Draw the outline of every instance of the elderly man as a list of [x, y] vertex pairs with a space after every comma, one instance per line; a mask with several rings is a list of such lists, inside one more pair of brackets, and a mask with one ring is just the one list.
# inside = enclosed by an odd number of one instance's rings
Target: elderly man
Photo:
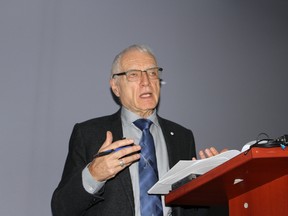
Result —
[[[54, 216], [78, 216], [82, 215], [93, 216], [127, 216], [190, 215], [206, 215], [206, 208], [169, 207], [165, 205], [163, 196], [147, 194], [147, 190], [173, 166], [180, 160], [189, 160], [196, 156], [194, 140], [191, 130], [185, 128], [175, 123], [158, 116], [156, 108], [158, 104], [160, 95], [160, 81], [162, 69], [158, 65], [155, 57], [152, 52], [147, 46], [139, 45], [134, 45], [127, 48], [117, 55], [113, 63], [110, 84], [112, 91], [119, 99], [122, 107], [115, 114], [93, 119], [75, 125], [70, 139], [69, 150], [64, 169], [62, 179], [53, 195], [52, 202], [52, 211]], [[205, 151], [207, 157], [218, 153], [212, 148]], [[201, 151], [201, 159], [206, 155]]]

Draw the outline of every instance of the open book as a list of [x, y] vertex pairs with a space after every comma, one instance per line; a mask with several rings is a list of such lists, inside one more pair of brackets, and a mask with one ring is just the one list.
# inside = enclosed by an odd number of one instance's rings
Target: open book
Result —
[[181, 180], [192, 175], [201, 175], [220, 165], [225, 162], [241, 153], [240, 151], [236, 150], [230, 150], [225, 152], [224, 152], [212, 157], [204, 159], [196, 160], [181, 160], [166, 173], [154, 186], [152, 186], [148, 192], [150, 194], [167, 194], [171, 191], [172, 187], [172, 185]]

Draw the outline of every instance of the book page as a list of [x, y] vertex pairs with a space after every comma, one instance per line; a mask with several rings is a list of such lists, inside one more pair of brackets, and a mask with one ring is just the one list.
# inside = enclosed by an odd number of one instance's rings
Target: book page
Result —
[[173, 184], [191, 174], [193, 174], [202, 175], [225, 162], [241, 153], [240, 151], [236, 150], [231, 150], [224, 152], [212, 157], [204, 159], [196, 160], [181, 160], [166, 173], [148, 192], [150, 194], [168, 194], [171, 189], [172, 185]]

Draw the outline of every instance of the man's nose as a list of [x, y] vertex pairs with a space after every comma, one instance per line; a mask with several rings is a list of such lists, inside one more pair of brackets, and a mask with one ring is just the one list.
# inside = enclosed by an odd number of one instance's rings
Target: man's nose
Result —
[[140, 77], [142, 85], [143, 84], [150, 84], [150, 80], [148, 75], [146, 71], [141, 71], [141, 77]]

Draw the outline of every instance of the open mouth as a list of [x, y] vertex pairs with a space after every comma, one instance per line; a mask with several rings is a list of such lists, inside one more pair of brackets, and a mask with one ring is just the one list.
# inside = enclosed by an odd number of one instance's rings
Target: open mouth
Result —
[[148, 98], [152, 96], [152, 93], [144, 93], [140, 95], [140, 98]]

